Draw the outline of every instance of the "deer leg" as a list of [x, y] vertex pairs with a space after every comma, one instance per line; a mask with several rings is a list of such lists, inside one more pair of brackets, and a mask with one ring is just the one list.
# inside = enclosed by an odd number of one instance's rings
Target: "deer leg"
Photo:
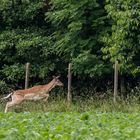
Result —
[[48, 100], [49, 94], [43, 94], [44, 99], [43, 100], [44, 104], [43, 102], [43, 110], [46, 111], [46, 105], [48, 104]]
[[12, 101], [8, 102], [7, 103], [5, 109], [5, 113], [7, 113], [9, 108], [22, 102], [24, 100], [22, 99], [17, 99], [17, 96], [16, 98], [12, 97]]
[[43, 95], [45, 98], [43, 101], [47, 102], [48, 98], [49, 98], [49, 94], [43, 94]]
[[45, 102], [46, 101], [48, 101], [49, 95], [50, 94], [46, 94]]
[[5, 111], [3, 112], [7, 113], [8, 111], [8, 109], [9, 107], [14, 105], [14, 102], [12, 100], [11, 102], [7, 102], [5, 109]]

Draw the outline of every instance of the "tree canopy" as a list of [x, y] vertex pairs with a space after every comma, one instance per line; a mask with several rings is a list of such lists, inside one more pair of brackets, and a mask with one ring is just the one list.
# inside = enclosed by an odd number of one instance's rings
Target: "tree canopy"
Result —
[[85, 0], [77, 1], [73, 0], [69, 1], [65, 0], [9, 0], [1, 0], [0, 3], [0, 74], [0, 87], [2, 92], [3, 87], [14, 88], [24, 88], [25, 62], [31, 62], [30, 77], [30, 85], [43, 84], [47, 82], [52, 75], [57, 74], [61, 74], [65, 82], [67, 78], [67, 67], [70, 62], [73, 64], [73, 70], [74, 79], [73, 83], [77, 86], [82, 84], [86, 88], [90, 87], [100, 88], [108, 86], [108, 83], [111, 82], [113, 74], [113, 64], [116, 58], [119, 62], [121, 75], [125, 75], [138, 77], [140, 70], [140, 64], [139, 60], [140, 56], [140, 27], [140, 0], [103, 0], [99, 1], [95, 0]]

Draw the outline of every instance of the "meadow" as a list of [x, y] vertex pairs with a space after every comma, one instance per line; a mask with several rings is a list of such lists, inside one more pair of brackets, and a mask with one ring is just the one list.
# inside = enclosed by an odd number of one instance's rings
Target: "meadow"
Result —
[[111, 99], [98, 100], [94, 99], [77, 99], [73, 100], [73, 102], [69, 108], [66, 101], [67, 100], [59, 98], [53, 99], [49, 99], [48, 103], [38, 102], [26, 102], [16, 107], [6, 114], [3, 113], [5, 102], [0, 103], [0, 139], [5, 140], [125, 140], [123, 139], [131, 140], [135, 140], [140, 139], [140, 106], [138, 98], [132, 98], [128, 100], [119, 100], [115, 105]]

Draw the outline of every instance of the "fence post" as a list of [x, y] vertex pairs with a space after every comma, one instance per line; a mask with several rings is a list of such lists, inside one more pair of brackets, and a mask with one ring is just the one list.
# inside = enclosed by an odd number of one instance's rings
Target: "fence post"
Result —
[[26, 63], [26, 67], [25, 65], [26, 69], [25, 67], [26, 72], [25, 77], [25, 89], [27, 89], [29, 84], [29, 69], [30, 63]]
[[68, 70], [68, 92], [67, 97], [68, 105], [69, 107], [72, 101], [71, 87], [72, 78], [72, 74], [71, 69], [72, 69], [72, 65], [73, 64], [69, 63]]
[[118, 62], [119, 61], [115, 60], [115, 64], [114, 73], [114, 103], [116, 103], [116, 99], [118, 94]]

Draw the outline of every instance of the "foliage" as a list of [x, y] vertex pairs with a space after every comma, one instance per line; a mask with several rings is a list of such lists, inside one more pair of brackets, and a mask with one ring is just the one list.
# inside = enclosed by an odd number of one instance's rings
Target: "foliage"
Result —
[[0, 117], [1, 120], [0, 125], [1, 125], [0, 130], [0, 138], [5, 140], [12, 139], [10, 140], [18, 139], [22, 140], [27, 139], [42, 140], [46, 139], [55, 140], [70, 140], [74, 139], [78, 140], [97, 139], [116, 139], [120, 140], [127, 139], [139, 139], [140, 137], [139, 125], [140, 119], [139, 114], [116, 113], [97, 113], [87, 112], [82, 114], [76, 113], [39, 113], [35, 114], [27, 113], [17, 114], [13, 113], [3, 114], [1, 112]]
[[105, 20], [106, 18], [104, 10], [101, 6], [103, 5], [103, 3], [99, 3], [94, 0], [73, 1], [69, 1], [69, 2], [61, 0], [52, 0], [51, 2], [52, 6], [50, 11], [46, 13], [46, 19], [50, 20], [55, 30], [50, 37], [53, 42], [51, 43], [54, 47], [54, 51], [60, 56], [61, 56], [66, 63], [71, 62], [73, 63], [73, 71], [75, 75], [79, 75], [80, 76], [84, 74], [85, 76], [96, 77], [100, 76], [99, 77], [105, 73], [108, 73], [109, 71], [107, 66], [102, 59], [102, 54], [100, 50], [102, 46], [99, 41], [99, 37], [98, 37], [104, 29]]
[[11, 89], [8, 87], [7, 88], [7, 84], [3, 81], [0, 81], [0, 93], [3, 94], [8, 92], [6, 91], [10, 92]]
[[74, 88], [78, 89], [85, 88], [84, 90], [89, 87], [100, 90], [107, 89], [108, 83], [112, 84], [113, 74], [113, 64], [115, 59], [119, 59], [120, 70], [121, 74], [126, 74], [126, 77], [129, 77], [126, 82], [138, 82], [131, 76], [139, 76], [140, 69], [139, 54], [140, 37], [139, 34], [140, 30], [139, 25], [140, 19], [140, 4], [139, 0], [129, 0], [125, 1], [121, 0], [103, 0], [99, 1], [95, 0], [70, 1], [58, 0], [10, 0], [1, 0], [0, 3], [0, 73], [0, 79], [5, 83], [8, 88], [18, 89], [24, 87], [25, 63], [30, 62], [31, 63], [30, 76], [30, 86], [37, 84], [43, 84], [47, 82], [53, 74], [61, 74], [66, 86], [68, 62], [73, 62], [73, 72], [74, 78], [73, 82]]
[[107, 55], [103, 56], [108, 59], [110, 59], [110, 61], [114, 62], [114, 58], [115, 59], [119, 60], [120, 68], [121, 73], [127, 73], [135, 75], [139, 73], [140, 71], [140, 69], [139, 64], [140, 66], [139, 60], [140, 54], [139, 56], [140, 49], [139, 44], [140, 46], [140, 41], [139, 43], [140, 37], [139, 35], [140, 31], [139, 25], [140, 23], [140, 4], [139, 0], [134, 0], [136, 1], [130, 0], [125, 1], [121, 0], [107, 0], [108, 4], [105, 7], [108, 13], [108, 17], [112, 19], [112, 24], [111, 31], [104, 35], [107, 35], [103, 37], [103, 41], [106, 43], [106, 47], [101, 50]]
[[3, 31], [0, 35], [0, 51], [1, 53], [0, 58], [2, 63], [1, 64], [1, 68], [0, 72], [2, 76], [3, 75], [2, 77], [6, 77], [3, 79], [5, 80], [9, 83], [10, 82], [19, 84], [20, 81], [23, 84], [21, 81], [24, 81], [25, 69], [25, 64], [26, 62], [30, 62], [31, 64], [31, 71], [30, 78], [37, 76], [37, 77], [44, 78], [48, 72], [48, 71], [52, 71], [54, 68], [53, 63], [50, 63], [50, 61], [48, 58], [50, 57], [48, 51], [48, 56], [46, 53], [44, 59], [44, 54], [43, 52], [44, 48], [42, 47], [47, 46], [47, 39], [44, 35], [43, 36], [44, 32], [42, 29], [32, 28], [28, 28], [26, 29], [19, 29]]
[[7, 85], [8, 86], [14, 88], [12, 89], [19, 88], [23, 88], [24, 86], [25, 64], [28, 62], [32, 63], [31, 64], [30, 77], [30, 82], [36, 82], [33, 85], [38, 82], [46, 83], [47, 80], [48, 82], [49, 76], [46, 78], [49, 73], [53, 71], [54, 71], [54, 64], [52, 59], [51, 61], [51, 49], [48, 48], [48, 38], [47, 40], [48, 30], [46, 24], [45, 26], [45, 21], [43, 17], [44, 13], [47, 9], [46, 5], [45, 3], [38, 0], [34, 1], [35, 0], [11, 0], [13, 1], [2, 0], [0, 3], [1, 22], [0, 23], [1, 30], [0, 35], [0, 62], [1, 60], [0, 67], [0, 77]]
[[0, 12], [2, 16], [2, 22], [0, 24], [1, 27], [10, 28], [25, 27], [33, 25], [37, 25], [41, 23], [43, 22], [38, 23], [40, 22], [37, 21], [41, 20], [40, 12], [41, 12], [40, 10], [43, 6], [43, 2], [42, 2], [39, 0], [11, 0], [10, 2], [7, 0], [2, 0], [0, 3]]

